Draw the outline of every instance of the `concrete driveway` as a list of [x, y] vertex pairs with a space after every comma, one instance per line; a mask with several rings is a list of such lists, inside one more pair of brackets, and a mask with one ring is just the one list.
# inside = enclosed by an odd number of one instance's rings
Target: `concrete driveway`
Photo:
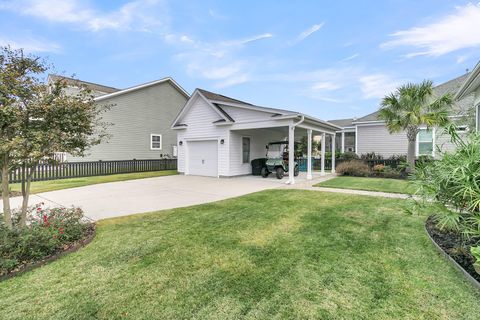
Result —
[[[86, 216], [94, 220], [152, 211], [182, 207], [221, 200], [271, 188], [282, 187], [283, 183], [276, 179], [264, 179], [257, 177], [249, 176], [233, 178], [216, 178], [193, 176], [176, 175], [162, 177], [107, 183], [42, 193], [31, 196], [30, 203], [32, 205], [42, 202], [47, 206], [77, 206], [83, 209]], [[11, 208], [19, 207], [21, 203], [21, 197], [11, 198]]]

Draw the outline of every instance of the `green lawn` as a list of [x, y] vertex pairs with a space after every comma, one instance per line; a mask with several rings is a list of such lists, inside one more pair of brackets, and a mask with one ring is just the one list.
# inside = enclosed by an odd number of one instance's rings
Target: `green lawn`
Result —
[[[96, 184], [111, 182], [130, 180], [164, 176], [177, 174], [177, 170], [166, 170], [164, 171], [143, 172], [135, 173], [118, 174], [112, 175], [100, 176], [54, 180], [46, 181], [32, 182], [31, 187], [31, 193], [38, 193], [63, 189], [78, 187]], [[21, 191], [21, 184], [11, 184], [11, 191], [17, 192]]]
[[321, 187], [325, 187], [346, 189], [350, 189], [396, 193], [413, 194], [415, 190], [411, 183], [407, 180], [379, 178], [353, 177], [345, 176], [340, 176], [317, 184], [314, 186]]
[[423, 227], [424, 217], [407, 215], [401, 211], [403, 200], [377, 198], [297, 190], [270, 190], [215, 203], [101, 221], [94, 241], [84, 249], [19, 277], [0, 283], [0, 319], [245, 319], [478, 319], [480, 312], [480, 294], [438, 253], [428, 239]]

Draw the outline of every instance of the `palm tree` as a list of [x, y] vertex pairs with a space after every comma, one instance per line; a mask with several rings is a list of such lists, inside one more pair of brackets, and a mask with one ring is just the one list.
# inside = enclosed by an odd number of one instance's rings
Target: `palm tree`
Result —
[[379, 119], [386, 121], [386, 126], [390, 133], [405, 132], [408, 140], [408, 148], [407, 159], [409, 166], [409, 170], [413, 172], [415, 165], [415, 152], [417, 135], [420, 130], [420, 126], [426, 126], [427, 129], [438, 126], [445, 126], [449, 121], [448, 116], [448, 112], [453, 103], [453, 99], [450, 94], [446, 94], [440, 97], [435, 97], [433, 93], [433, 82], [429, 80], [425, 80], [419, 84], [409, 83], [401, 86], [394, 92], [383, 98], [379, 112]]

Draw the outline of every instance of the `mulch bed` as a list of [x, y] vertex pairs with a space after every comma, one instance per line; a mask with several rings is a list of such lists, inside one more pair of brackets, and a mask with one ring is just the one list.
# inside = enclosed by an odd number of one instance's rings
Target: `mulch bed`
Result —
[[84, 238], [75, 242], [67, 244], [60, 250], [53, 254], [43, 258], [43, 259], [38, 261], [26, 264], [20, 265], [15, 269], [6, 274], [0, 274], [0, 281], [2, 281], [21, 274], [34, 269], [42, 266], [48, 263], [56, 260], [68, 254], [76, 251], [87, 245], [94, 239], [96, 231], [96, 227], [94, 223], [91, 223], [87, 229], [86, 234]]
[[473, 266], [475, 259], [470, 253], [470, 247], [475, 244], [475, 241], [466, 241], [457, 233], [438, 229], [435, 224], [434, 218], [431, 216], [427, 219], [425, 227], [428, 233], [438, 246], [455, 261], [469, 274], [477, 281], [480, 282], [480, 275], [475, 270]]

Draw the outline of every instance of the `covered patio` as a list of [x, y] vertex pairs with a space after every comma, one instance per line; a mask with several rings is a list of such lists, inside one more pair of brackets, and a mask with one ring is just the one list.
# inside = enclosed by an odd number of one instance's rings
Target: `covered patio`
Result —
[[[320, 137], [320, 169], [319, 176], [324, 176], [327, 174], [326, 167], [326, 157], [327, 139], [332, 146], [331, 150], [331, 168], [328, 172], [335, 173], [335, 142], [337, 127], [325, 121], [310, 117], [302, 114], [290, 117], [283, 117], [283, 119], [279, 119], [240, 124], [234, 124], [230, 127], [232, 139], [246, 137], [250, 138], [251, 148], [251, 159], [260, 158], [265, 157], [266, 150], [266, 146], [269, 142], [286, 140], [288, 143], [288, 150], [295, 150], [295, 142], [300, 142], [303, 138], [307, 140], [306, 165], [306, 170], [305, 174], [301, 174], [301, 178], [312, 181], [314, 174], [312, 159], [314, 155], [313, 144], [314, 137]], [[293, 170], [289, 170], [286, 183], [292, 185], [296, 182]], [[294, 152], [289, 152], [289, 156], [288, 163], [294, 163], [295, 159]]]

